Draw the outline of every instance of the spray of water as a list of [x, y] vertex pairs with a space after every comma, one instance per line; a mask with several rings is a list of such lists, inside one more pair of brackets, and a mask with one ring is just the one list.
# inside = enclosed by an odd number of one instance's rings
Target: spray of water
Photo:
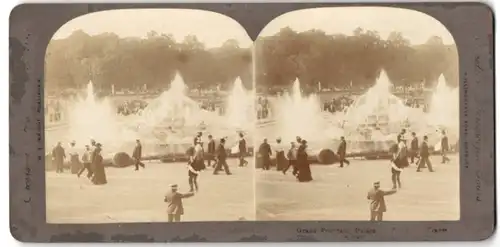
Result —
[[445, 128], [454, 130], [458, 130], [459, 118], [459, 98], [458, 89], [451, 89], [446, 85], [446, 81], [443, 75], [440, 75], [437, 85], [432, 95], [431, 100], [427, 121], [432, 124], [437, 126], [441, 126]]
[[138, 118], [138, 128], [142, 131], [150, 131], [154, 128], [161, 127], [170, 127], [174, 128], [178, 127], [182, 127], [191, 122], [192, 118], [196, 114], [199, 109], [198, 104], [186, 95], [186, 86], [180, 74], [177, 74], [171, 82], [169, 90], [165, 91], [157, 98], [151, 101]]
[[238, 128], [243, 128], [252, 124], [253, 120], [253, 100], [251, 92], [248, 92], [243, 86], [241, 79], [237, 78], [234, 83], [233, 88], [230, 94], [227, 99], [226, 109], [227, 114], [226, 115], [229, 125]]
[[399, 98], [391, 93], [391, 83], [385, 71], [382, 71], [379, 76], [375, 84], [372, 88], [368, 89], [366, 93], [358, 97], [352, 105], [347, 109], [344, 119], [346, 126], [358, 126], [368, 124], [374, 124], [374, 122], [383, 122], [389, 124], [399, 125], [408, 119], [410, 111], [409, 107], [405, 106], [404, 102]]
[[110, 103], [107, 99], [97, 100], [94, 94], [94, 90], [93, 83], [90, 81], [87, 85], [85, 97], [80, 98], [69, 107], [68, 115], [69, 136], [72, 140], [76, 141], [77, 145], [82, 146], [89, 143], [90, 139], [95, 139], [105, 145], [112, 145], [113, 143], [120, 142], [125, 137], [121, 131], [120, 125], [118, 120], [116, 117], [116, 112]]
[[290, 142], [295, 140], [296, 136], [300, 136], [305, 139], [309, 140], [313, 140], [324, 136], [320, 134], [324, 129], [325, 122], [322, 116], [319, 99], [316, 95], [303, 96], [302, 93], [299, 80], [297, 78], [293, 84], [291, 93], [286, 93], [276, 101], [277, 106], [278, 127], [279, 131], [276, 133], [277, 137], [281, 137], [284, 143]]

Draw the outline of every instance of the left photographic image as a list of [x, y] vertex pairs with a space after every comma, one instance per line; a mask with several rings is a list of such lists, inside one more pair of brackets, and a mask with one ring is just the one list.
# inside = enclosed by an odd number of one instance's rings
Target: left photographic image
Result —
[[46, 50], [44, 88], [46, 171], [46, 219], [48, 223], [109, 223], [132, 222], [228, 221], [255, 220], [253, 146], [252, 130], [254, 125], [254, 91], [252, 67], [252, 42], [245, 31], [236, 21], [217, 13], [196, 10], [134, 9], [106, 11], [88, 14], [69, 21], [55, 33]]

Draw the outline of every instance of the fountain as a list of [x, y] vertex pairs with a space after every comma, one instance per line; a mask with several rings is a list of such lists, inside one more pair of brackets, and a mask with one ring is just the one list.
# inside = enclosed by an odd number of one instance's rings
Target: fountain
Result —
[[216, 113], [202, 109], [197, 102], [186, 95], [186, 86], [180, 74], [177, 74], [172, 81], [169, 89], [153, 100], [148, 105], [142, 112], [141, 116], [135, 116], [136, 119], [132, 121], [133, 127], [138, 133], [140, 139], [149, 143], [148, 146], [155, 146], [155, 153], [174, 153], [183, 154], [192, 144], [194, 135], [199, 131], [211, 134], [217, 138], [228, 137], [228, 146], [237, 141], [237, 135], [238, 131], [247, 132], [252, 125], [251, 119], [244, 110], [245, 106], [251, 110], [250, 104], [251, 100], [250, 95], [244, 90], [240, 80], [235, 80], [235, 85], [231, 94], [228, 98], [229, 115], [225, 116], [220, 116]]
[[[391, 93], [392, 84], [386, 73], [382, 70], [374, 86], [370, 88], [363, 94], [356, 98], [352, 105], [344, 111], [333, 114], [320, 112], [318, 95], [303, 96], [300, 90], [300, 84], [298, 80], [294, 82], [291, 94], [286, 94], [282, 97], [275, 98], [272, 105], [276, 106], [278, 114], [272, 123], [273, 127], [268, 128], [271, 124], [259, 125], [258, 139], [268, 138], [273, 148], [277, 146], [271, 138], [274, 136], [283, 138], [282, 147], [288, 146], [289, 141], [294, 141], [296, 136], [300, 136], [308, 141], [310, 155], [315, 156], [318, 162], [327, 164], [335, 159], [334, 150], [338, 146], [340, 137], [345, 136], [350, 156], [359, 156], [371, 158], [385, 157], [391, 145], [396, 142], [396, 137], [404, 127], [409, 135], [404, 138], [410, 140], [409, 133], [414, 132], [420, 137], [427, 135], [432, 146], [439, 141], [439, 131], [438, 124], [444, 124], [448, 126], [458, 123], [458, 117], [446, 116], [447, 122], [439, 121], [426, 121], [426, 116], [422, 108], [413, 108], [405, 105], [402, 99]], [[436, 90], [441, 105], [443, 98], [448, 99], [445, 104], [458, 106], [458, 95], [456, 91], [446, 91], [441, 88]], [[451, 144], [454, 139], [451, 134], [447, 134]], [[449, 112], [458, 112], [454, 109], [447, 108]]]
[[[369, 128], [378, 130], [386, 134], [393, 132], [398, 132], [403, 126], [410, 116], [410, 107], [405, 106], [402, 100], [391, 93], [391, 83], [385, 71], [382, 70], [374, 86], [367, 90], [363, 95], [359, 96], [347, 110], [344, 117], [343, 127], [352, 131]], [[380, 134], [378, 134], [380, 139]]]
[[459, 131], [459, 119], [460, 115], [459, 110], [459, 95], [458, 88], [452, 89], [446, 85], [446, 81], [443, 74], [438, 77], [438, 81], [431, 98], [429, 110], [425, 119], [429, 125], [433, 126], [437, 133], [428, 139], [430, 139], [430, 143], [436, 146], [439, 146], [439, 134], [440, 130], [446, 130], [450, 143], [455, 143], [458, 139]]
[[[229, 111], [226, 116], [221, 116], [216, 113], [202, 109], [196, 101], [188, 97], [185, 84], [181, 76], [177, 74], [172, 81], [169, 89], [151, 101], [145, 109], [139, 115], [119, 116], [108, 98], [100, 99], [95, 98], [93, 83], [89, 82], [84, 96], [75, 100], [74, 104], [68, 104], [68, 124], [63, 128], [46, 130], [46, 143], [50, 150], [58, 141], [64, 142], [64, 146], [72, 140], [76, 141], [77, 147], [81, 149], [93, 139], [103, 144], [103, 154], [108, 161], [117, 155], [125, 156], [133, 150], [136, 139], [140, 139], [144, 147], [144, 159], [156, 159], [171, 155], [184, 157], [187, 149], [191, 146], [194, 135], [200, 131], [211, 134], [216, 138], [226, 137], [229, 148], [238, 141], [238, 132], [249, 132], [253, 125], [253, 110], [251, 93], [245, 91], [240, 79], [235, 81], [232, 93], [228, 96], [227, 105]], [[247, 143], [252, 144], [252, 136], [246, 135]]]
[[227, 115], [226, 115], [229, 125], [234, 127], [238, 129], [243, 129], [248, 126], [252, 125], [254, 121], [253, 106], [253, 97], [252, 93], [247, 92], [244, 87], [240, 78], [237, 78], [234, 83], [233, 88], [230, 94], [227, 99], [227, 104], [226, 108]]
[[281, 137], [285, 143], [295, 140], [296, 136], [300, 136], [308, 141], [320, 138], [323, 139], [322, 131], [324, 131], [325, 123], [324, 119], [322, 117], [320, 103], [317, 95], [312, 94], [306, 97], [302, 95], [299, 79], [296, 79], [293, 83], [291, 93], [285, 93], [276, 103], [279, 122], [279, 132], [277, 133], [277, 137]]
[[90, 139], [94, 138], [99, 142], [108, 147], [120, 142], [125, 137], [123, 131], [119, 126], [119, 122], [116, 116], [116, 112], [110, 103], [107, 98], [100, 100], [96, 99], [94, 92], [94, 88], [91, 80], [87, 85], [85, 97], [77, 99], [73, 104], [69, 106], [68, 115], [68, 137], [76, 142], [79, 147], [89, 143]]
[[428, 115], [427, 121], [432, 124], [437, 126], [441, 126], [447, 129], [452, 129], [458, 132], [459, 118], [459, 99], [458, 88], [454, 89], [451, 88], [446, 85], [446, 81], [442, 73], [438, 79], [437, 85], [432, 95]]

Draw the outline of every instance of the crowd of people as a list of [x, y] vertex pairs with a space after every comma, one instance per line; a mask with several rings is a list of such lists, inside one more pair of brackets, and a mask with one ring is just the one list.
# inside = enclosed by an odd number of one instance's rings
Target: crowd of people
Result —
[[341, 112], [345, 111], [354, 101], [351, 97], [347, 96], [341, 96], [339, 97], [333, 98], [329, 101], [325, 101], [323, 104], [323, 111], [332, 113]]
[[[188, 159], [187, 166], [187, 180], [190, 189], [188, 193], [182, 193], [178, 192], [178, 184], [171, 184], [171, 190], [167, 194], [164, 199], [168, 206], [168, 222], [179, 221], [184, 211], [182, 204], [182, 198], [186, 198], [194, 195], [200, 188], [198, 181], [198, 177], [201, 172], [212, 168], [212, 175], [218, 175], [222, 170], [227, 175], [232, 175], [229, 166], [227, 162], [228, 154], [226, 146], [227, 138], [225, 137], [219, 139], [217, 144], [215, 139], [212, 135], [208, 135], [207, 150], [204, 149], [203, 132], [198, 132], [191, 146], [186, 153]], [[102, 144], [91, 139], [90, 145], [85, 145], [85, 150], [81, 153], [76, 147], [76, 142], [72, 141], [66, 150], [59, 141], [52, 151], [51, 157], [57, 173], [64, 173], [66, 169], [65, 163], [69, 163], [70, 172], [80, 177], [87, 170], [86, 176], [94, 185], [103, 185], [107, 183], [105, 168], [102, 153]], [[239, 139], [237, 144], [231, 149], [231, 153], [238, 154], [238, 167], [246, 167], [249, 163], [244, 159], [247, 155], [248, 151], [246, 140], [243, 133], [239, 133]], [[135, 171], [146, 167], [143, 162], [142, 147], [140, 140], [136, 140], [136, 144], [132, 153], [131, 158]]]
[[256, 104], [257, 120], [264, 119], [268, 118], [270, 113], [270, 105], [269, 101], [266, 97], [258, 96]]
[[[290, 143], [290, 147], [285, 156], [285, 150], [281, 148], [281, 140], [279, 137], [276, 141], [277, 147], [274, 151], [275, 163], [276, 169], [286, 174], [289, 169], [292, 168], [292, 173], [299, 182], [309, 182], [313, 180], [310, 166], [310, 162], [307, 147], [307, 141], [300, 137], [296, 137], [296, 141]], [[273, 151], [267, 139], [264, 139], [258, 149], [256, 159], [257, 163], [257, 167], [260, 167], [264, 170], [270, 170], [273, 162]]]
[[[435, 171], [429, 158], [431, 154], [431, 148], [428, 142], [428, 136], [423, 136], [421, 142], [414, 131], [411, 134], [410, 146], [408, 148], [405, 136], [407, 135], [405, 128], [398, 134], [396, 143], [390, 148], [391, 158], [391, 173], [392, 189], [388, 191], [380, 190], [380, 181], [375, 182], [373, 188], [368, 193], [367, 199], [370, 200], [370, 221], [383, 221], [383, 214], [387, 211], [384, 196], [393, 194], [402, 188], [401, 175], [402, 171], [407, 168], [413, 163], [416, 167], [416, 172], [420, 172], [426, 167], [430, 173]], [[441, 130], [441, 134], [440, 147], [441, 163], [447, 163], [451, 160], [447, 157], [447, 153], [450, 151], [450, 147], [447, 135], [445, 130]]]
[[[409, 144], [406, 138], [406, 129], [403, 129], [398, 135], [395, 143], [389, 150], [390, 156], [392, 189], [388, 191], [380, 190], [380, 181], [375, 182], [373, 187], [368, 194], [367, 199], [370, 200], [370, 221], [381, 221], [386, 210], [384, 196], [393, 194], [402, 188], [401, 175], [402, 171], [411, 165], [415, 165], [416, 172], [421, 172], [425, 167], [430, 172], [435, 172], [434, 168], [429, 158], [434, 148], [428, 142], [428, 136], [423, 136], [420, 141], [415, 132], [411, 132], [411, 139]], [[313, 180], [311, 172], [309, 156], [307, 150], [307, 141], [297, 137], [295, 142], [290, 142], [290, 147], [286, 152], [282, 147], [280, 137], [276, 141], [276, 148], [273, 150], [267, 139], [263, 140], [258, 149], [257, 156], [257, 167], [261, 167], [264, 170], [270, 170], [272, 165], [275, 165], [276, 170], [286, 174], [289, 169], [292, 168], [292, 173], [299, 182], [308, 182]], [[347, 151], [347, 143], [344, 137], [342, 136], [336, 152], [336, 160], [341, 168], [351, 163], [346, 159]], [[449, 141], [445, 130], [441, 130], [440, 148], [441, 163], [447, 163], [451, 160], [446, 156], [450, 149]], [[273, 157], [275, 162], [273, 163]]]
[[145, 108], [147, 107], [148, 103], [144, 101], [138, 100], [134, 100], [136, 101], [126, 101], [122, 103], [117, 106], [117, 114], [125, 116], [132, 115], [140, 115]]
[[[199, 131], [194, 138], [192, 146], [187, 151], [188, 160], [187, 165], [188, 184], [190, 189], [188, 193], [179, 193], [177, 190], [179, 185], [175, 184], [171, 185], [171, 190], [165, 197], [165, 201], [168, 205], [168, 222], [177, 222], [181, 220], [181, 216], [184, 212], [181, 199], [193, 196], [201, 189], [198, 182], [198, 177], [200, 173], [209, 169], [213, 169], [212, 174], [217, 175], [222, 171], [224, 171], [226, 175], [232, 175], [227, 162], [228, 154], [226, 146], [227, 138], [224, 137], [219, 139], [217, 144], [215, 139], [210, 133], [207, 137], [207, 150], [204, 149], [203, 133]], [[238, 154], [238, 167], [244, 167], [248, 165], [248, 161], [245, 160], [248, 150], [246, 141], [243, 133], [239, 133], [239, 139], [237, 144], [230, 151]]]
[[52, 151], [51, 156], [52, 161], [57, 173], [64, 173], [66, 169], [65, 165], [66, 161], [69, 163], [70, 172], [80, 177], [85, 170], [87, 170], [86, 176], [94, 185], [102, 185], [107, 183], [106, 175], [104, 167], [102, 152], [102, 144], [98, 143], [94, 140], [90, 140], [90, 145], [85, 145], [84, 151], [80, 152], [76, 147], [76, 142], [72, 140], [67, 151], [59, 141]]
[[51, 123], [57, 123], [62, 121], [63, 117], [63, 115], [62, 110], [63, 112], [62, 105], [63, 103], [58, 99], [48, 99], [44, 104], [44, 111], [46, 122]]

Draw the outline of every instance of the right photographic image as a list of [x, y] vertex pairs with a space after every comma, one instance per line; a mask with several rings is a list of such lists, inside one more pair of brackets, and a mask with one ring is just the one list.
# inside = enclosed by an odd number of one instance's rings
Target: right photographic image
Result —
[[262, 31], [254, 45], [255, 81], [257, 122], [254, 137], [255, 146], [256, 220], [263, 221], [454, 221], [460, 220], [459, 123], [459, 56], [453, 37], [443, 24], [431, 16], [413, 10], [384, 7], [338, 7], [310, 9], [290, 12], [274, 19]]

